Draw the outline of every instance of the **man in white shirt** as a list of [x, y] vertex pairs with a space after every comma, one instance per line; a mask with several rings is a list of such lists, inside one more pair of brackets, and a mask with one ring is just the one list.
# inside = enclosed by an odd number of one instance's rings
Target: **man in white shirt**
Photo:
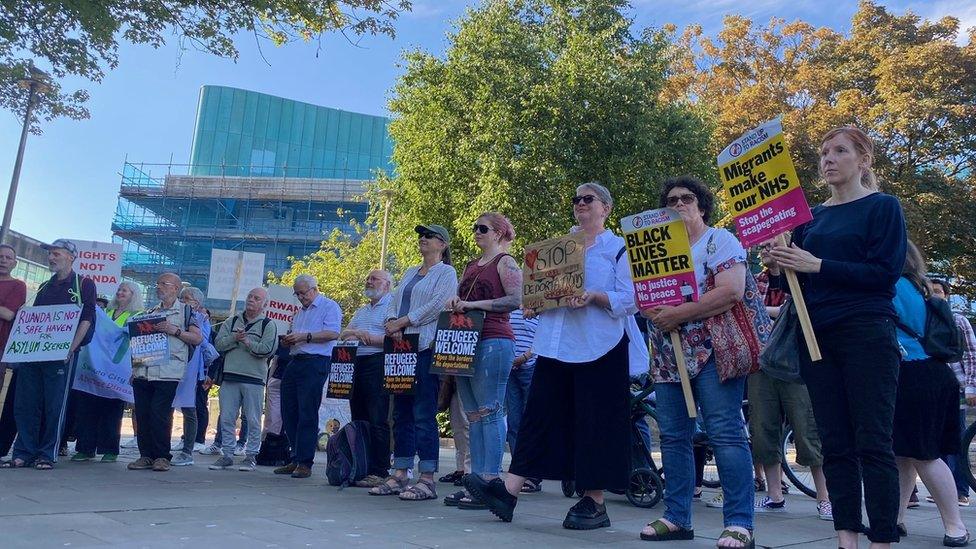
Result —
[[385, 270], [375, 270], [370, 272], [365, 282], [364, 294], [370, 301], [357, 310], [348, 325], [339, 337], [343, 340], [355, 340], [359, 342], [356, 358], [353, 387], [350, 403], [353, 420], [364, 420], [370, 424], [370, 447], [369, 466], [366, 478], [357, 482], [357, 486], [364, 487], [378, 486], [387, 477], [390, 466], [390, 426], [388, 421], [389, 405], [389, 395], [383, 390], [383, 342], [385, 334], [384, 324], [391, 297], [392, 276]]
[[294, 478], [309, 478], [314, 460], [318, 431], [318, 410], [321, 403], [323, 387], [330, 370], [332, 349], [339, 336], [342, 314], [339, 305], [334, 301], [320, 294], [317, 287], [317, 280], [312, 275], [301, 275], [296, 278], [293, 287], [295, 294], [302, 306], [293, 319], [291, 330], [282, 339], [281, 344], [290, 348], [291, 359], [283, 375], [281, 385], [281, 412], [283, 424], [290, 443], [290, 464], [275, 469], [275, 474], [289, 474]]

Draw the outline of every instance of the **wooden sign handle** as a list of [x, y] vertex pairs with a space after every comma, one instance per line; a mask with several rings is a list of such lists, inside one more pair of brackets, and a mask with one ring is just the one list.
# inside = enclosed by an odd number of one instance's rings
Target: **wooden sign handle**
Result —
[[678, 330], [669, 332], [675, 353], [677, 367], [683, 394], [689, 418], [697, 418], [696, 407], [690, 384], [690, 380], [686, 365], [685, 358]]
[[[795, 272], [791, 269], [782, 269], [787, 280], [803, 334], [812, 362], [820, 361], [822, 357], [805, 302], [804, 296]], [[777, 236], [777, 243], [782, 246], [788, 246], [784, 233]]]

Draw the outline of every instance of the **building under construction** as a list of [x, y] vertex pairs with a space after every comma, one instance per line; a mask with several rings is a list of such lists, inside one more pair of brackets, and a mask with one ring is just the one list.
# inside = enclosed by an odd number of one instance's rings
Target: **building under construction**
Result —
[[[150, 285], [160, 272], [175, 271], [184, 281], [206, 290], [212, 248], [265, 253], [265, 270], [280, 274], [289, 267], [289, 257], [303, 257], [318, 250], [324, 237], [334, 229], [349, 230], [351, 219], [364, 220], [368, 206], [359, 198], [367, 182], [374, 178], [377, 170], [392, 172], [390, 161], [392, 146], [387, 130], [389, 119], [327, 108], [243, 90], [217, 86], [204, 86], [201, 90], [189, 165], [124, 163], [119, 200], [112, 227], [115, 240], [124, 244], [124, 274]], [[207, 302], [210, 307], [225, 308], [229, 302]]]

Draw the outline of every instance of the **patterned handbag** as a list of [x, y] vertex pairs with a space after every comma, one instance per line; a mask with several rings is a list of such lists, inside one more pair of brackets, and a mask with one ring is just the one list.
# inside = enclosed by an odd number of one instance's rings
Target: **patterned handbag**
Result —
[[[757, 372], [760, 367], [759, 356], [772, 331], [772, 321], [767, 312], [755, 278], [751, 271], [747, 267], [744, 297], [728, 310], [704, 320], [705, 327], [710, 336], [717, 372], [722, 382]], [[706, 266], [707, 274], [705, 286], [706, 293], [715, 288], [715, 274], [733, 266], [734, 262], [730, 261], [713, 269]]]

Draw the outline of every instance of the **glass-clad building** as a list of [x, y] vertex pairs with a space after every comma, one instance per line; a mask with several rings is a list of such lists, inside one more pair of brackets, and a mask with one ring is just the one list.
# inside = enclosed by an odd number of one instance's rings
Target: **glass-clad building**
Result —
[[[239, 89], [208, 85], [201, 88], [189, 165], [124, 163], [118, 204], [112, 226], [114, 239], [124, 244], [123, 274], [150, 284], [160, 272], [175, 271], [183, 280], [206, 291], [212, 248], [265, 253], [265, 270], [279, 274], [289, 267], [289, 257], [303, 257], [318, 250], [323, 237], [334, 229], [348, 230], [350, 219], [364, 220], [368, 205], [359, 200], [365, 185], [379, 169], [390, 173], [392, 145], [387, 130], [388, 118], [347, 112]], [[208, 301], [208, 306], [219, 310], [229, 306], [229, 302]]]

